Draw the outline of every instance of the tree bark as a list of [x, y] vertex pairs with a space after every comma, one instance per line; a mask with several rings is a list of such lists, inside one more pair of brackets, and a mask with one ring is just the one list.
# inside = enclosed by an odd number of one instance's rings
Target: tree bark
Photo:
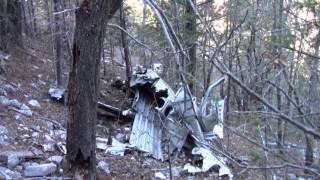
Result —
[[22, 16], [22, 2], [18, 0], [0, 0], [0, 41], [1, 39], [0, 45], [0, 49], [6, 51], [8, 50], [8, 44], [11, 43], [16, 44], [14, 45], [22, 46], [22, 20], [21, 22]]
[[7, 42], [6, 38], [7, 34], [7, 25], [6, 21], [7, 22], [6, 18], [7, 12], [7, 0], [0, 0], [0, 28], [1, 26], [0, 31], [0, 50], [5, 51], [7, 48]]
[[[196, 72], [196, 64], [197, 66], [196, 59], [196, 16], [194, 11], [193, 10], [192, 5], [188, 0], [186, 6], [187, 21], [186, 26], [187, 34], [190, 35], [187, 44], [188, 52], [190, 61], [188, 67], [188, 73], [190, 73], [189, 83], [188, 81], [188, 83], [191, 91], [194, 92], [195, 90], [194, 84]], [[194, 5], [196, 5], [196, 0], [191, 0]]]
[[81, 2], [79, 9], [76, 10], [76, 27], [74, 36], [73, 51], [73, 55], [68, 87], [69, 119], [67, 127], [67, 159], [75, 170], [78, 168], [85, 170], [85, 179], [96, 179], [95, 168], [96, 170], [96, 160], [95, 151], [96, 141], [95, 136], [97, 102], [99, 91], [99, 73], [101, 52], [106, 22], [110, 19], [118, 8], [119, 8], [122, 1], [114, 0], [109, 1], [101, 0], [85, 0]]
[[[57, 14], [54, 16], [55, 24], [55, 31], [54, 40], [56, 64], [56, 78], [58, 87], [61, 87], [62, 85], [62, 47], [61, 42], [62, 44], [61, 32], [61, 28], [60, 26], [61, 22], [61, 18], [59, 14]], [[56, 12], [60, 12], [58, 11], [62, 10], [61, 5], [61, 1], [59, 0], [55, 0], [53, 1], [54, 5], [54, 11]]]
[[[121, 31], [122, 47], [123, 45], [124, 54], [124, 58], [126, 66], [126, 71], [127, 83], [127, 87], [129, 87], [129, 83], [131, 74], [131, 67], [130, 54], [128, 45], [127, 36], [125, 33], [126, 32]], [[120, 22], [121, 26], [125, 31], [126, 29], [126, 23], [124, 11], [123, 4], [122, 4], [120, 8]]]

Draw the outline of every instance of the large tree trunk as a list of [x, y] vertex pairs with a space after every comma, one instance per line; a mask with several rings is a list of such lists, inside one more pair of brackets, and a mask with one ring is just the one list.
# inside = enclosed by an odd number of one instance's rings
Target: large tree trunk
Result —
[[73, 51], [73, 55], [68, 87], [69, 119], [67, 129], [67, 158], [73, 168], [80, 168], [90, 172], [85, 174], [85, 179], [96, 179], [95, 170], [96, 164], [95, 147], [96, 143], [95, 136], [97, 101], [99, 92], [99, 71], [102, 45], [104, 37], [104, 33], [106, 22], [112, 17], [116, 10], [120, 7], [121, 1], [115, 0], [106, 1], [104, 0], [85, 0], [80, 3], [80, 8], [76, 10], [76, 27], [74, 36]]
[[7, 46], [7, 42], [6, 38], [7, 34], [7, 25], [6, 21], [7, 13], [7, 0], [0, 0], [0, 50], [6, 50]]
[[22, 20], [21, 22], [22, 16], [22, 2], [18, 0], [0, 0], [0, 49], [6, 51], [7, 49], [8, 43], [12, 43], [16, 45], [22, 46]]
[[[191, 36], [188, 37], [187, 44], [188, 52], [190, 60], [188, 67], [188, 73], [190, 73], [190, 76], [188, 84], [192, 92], [195, 92], [194, 81], [195, 81], [196, 69], [196, 42], [197, 38], [196, 33], [196, 16], [194, 11], [192, 7], [192, 4], [188, 1], [187, 0], [186, 9], [187, 21], [186, 26], [187, 34]], [[194, 6], [195, 4], [196, 6], [196, 0], [191, 0]]]

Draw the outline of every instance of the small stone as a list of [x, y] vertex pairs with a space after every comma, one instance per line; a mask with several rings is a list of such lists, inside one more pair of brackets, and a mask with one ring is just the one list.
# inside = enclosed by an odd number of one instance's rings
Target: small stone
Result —
[[39, 137], [39, 133], [37, 132], [33, 132], [31, 136], [35, 138]]
[[8, 131], [6, 127], [0, 125], [0, 145], [8, 146], [6, 145], [8, 145], [7, 139], [8, 141]]
[[15, 93], [17, 91], [16, 88], [9, 84], [5, 84], [3, 87], [4, 90], [6, 90], [6, 92], [11, 93]]
[[52, 156], [48, 158], [48, 159], [49, 162], [53, 162], [59, 165], [61, 163], [63, 159], [63, 157], [61, 156], [59, 156], [55, 155], [57, 156]]
[[54, 136], [59, 139], [62, 140], [66, 140], [66, 131], [62, 130], [53, 130], [55, 131], [50, 131], [50, 135], [53, 136]]
[[7, 92], [2, 88], [0, 88], [0, 96], [7, 96]]
[[14, 116], [16, 120], [19, 120], [21, 116], [18, 114], [17, 114]]
[[288, 176], [288, 180], [297, 180], [297, 178], [295, 174], [291, 174], [291, 173], [286, 176]]
[[15, 171], [16, 170], [20, 172], [23, 171], [23, 166], [19, 165], [15, 167]]
[[28, 104], [29, 104], [33, 107], [37, 108], [41, 108], [41, 107], [38, 101], [33, 99], [29, 101]]
[[27, 116], [32, 116], [33, 112], [31, 110], [27, 105], [23, 104], [22, 105], [20, 109], [21, 110], [17, 110], [22, 114], [23, 114]]
[[17, 166], [20, 162], [20, 161], [19, 157], [18, 157], [14, 155], [9, 155], [8, 158], [7, 165], [9, 168], [13, 168]]
[[24, 139], [27, 139], [31, 137], [29, 136], [31, 135], [26, 134], [22, 135], [23, 140]]
[[0, 153], [0, 157], [7, 160], [7, 164], [9, 168], [12, 168], [18, 165], [19, 164], [21, 159], [32, 158], [34, 158], [34, 154], [32, 152], [28, 151], [5, 151]]
[[55, 149], [54, 144], [45, 144], [43, 145], [42, 146], [44, 151], [47, 152], [53, 152]]
[[108, 163], [104, 162], [105, 161], [100, 161], [98, 164], [97, 169], [98, 167], [98, 171], [99, 169], [102, 173], [106, 174], [110, 174], [109, 166]]
[[24, 169], [29, 166], [38, 166], [39, 164], [35, 162], [25, 162], [23, 163], [22, 164]]
[[31, 147], [30, 151], [36, 156], [40, 156], [43, 155], [43, 151], [38, 149], [39, 148]]
[[45, 127], [45, 128], [49, 130], [53, 130], [55, 127], [53, 123], [49, 121], [45, 120], [42, 120], [41, 123], [41, 125]]
[[51, 174], [55, 172], [57, 168], [56, 164], [52, 163], [47, 163], [49, 164], [32, 165], [28, 166], [27, 165], [24, 171], [24, 175], [28, 177], [43, 176], [45, 176]]
[[10, 180], [13, 179], [19, 179], [21, 178], [21, 174], [19, 172], [13, 171], [9, 169], [4, 167], [0, 167], [0, 179]]
[[9, 105], [16, 108], [20, 109], [21, 105], [22, 107], [22, 103], [20, 103], [17, 99], [11, 99], [13, 100], [9, 100]]
[[5, 105], [9, 105], [10, 103], [9, 99], [4, 96], [0, 96], [0, 104]]
[[162, 179], [166, 179], [166, 176], [161, 172], [156, 172], [155, 175], [156, 178]]
[[55, 142], [50, 135], [47, 134], [46, 133], [44, 137], [47, 142]]

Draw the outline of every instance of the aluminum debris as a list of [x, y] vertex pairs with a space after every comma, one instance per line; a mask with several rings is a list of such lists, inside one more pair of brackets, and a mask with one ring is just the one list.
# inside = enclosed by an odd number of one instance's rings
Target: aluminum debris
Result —
[[0, 51], [0, 61], [3, 60], [8, 60], [9, 59], [11, 55], [6, 53], [2, 51]]
[[197, 155], [201, 155], [203, 158], [203, 164], [201, 170], [202, 172], [206, 172], [212, 168], [214, 166], [218, 165], [219, 167], [219, 176], [223, 176], [227, 175], [231, 179], [233, 178], [233, 174], [232, 174], [230, 169], [227, 167], [225, 162], [222, 158], [212, 154], [213, 153], [209, 150], [208, 149], [195, 147], [192, 151], [192, 154]]
[[[131, 77], [130, 85], [135, 91], [135, 96], [133, 102], [132, 107], [135, 112], [135, 115], [130, 137], [129, 143], [140, 150], [148, 153], [156, 159], [163, 160], [167, 158], [168, 152], [180, 151], [182, 147], [188, 145], [188, 147], [193, 149], [191, 154], [203, 156], [203, 164], [201, 168], [187, 163], [184, 167], [185, 170], [191, 173], [206, 172], [214, 166], [219, 166], [219, 176], [227, 175], [231, 180], [233, 176], [230, 169], [226, 165], [222, 158], [216, 156], [207, 148], [211, 140], [218, 137], [223, 139], [223, 122], [224, 100], [213, 101], [211, 97], [211, 93], [214, 88], [224, 81], [223, 77], [210, 86], [206, 92], [200, 103], [190, 94], [186, 92], [186, 87], [182, 87], [175, 93], [173, 89], [157, 74], [155, 70], [147, 69], [138, 66]], [[193, 139], [193, 145], [185, 142], [189, 134]]]
[[137, 110], [134, 120], [130, 137], [129, 143], [134, 146], [143, 151], [150, 153], [154, 158], [163, 160], [163, 154], [161, 148], [161, 141], [162, 131], [163, 127], [161, 127], [161, 120], [155, 111], [155, 107], [153, 105], [153, 100], [147, 94], [140, 92], [142, 91], [137, 91], [135, 97], [135, 101], [133, 107]]
[[49, 89], [49, 93], [50, 97], [59, 101], [60, 100], [64, 97], [65, 90], [57, 87], [52, 87]]
[[111, 145], [107, 145], [109, 146], [107, 147], [105, 152], [112, 155], [117, 155], [124, 156], [125, 151], [131, 148], [132, 148], [132, 146], [128, 144], [125, 144], [118, 141], [117, 139], [113, 138], [112, 137], [112, 141]]

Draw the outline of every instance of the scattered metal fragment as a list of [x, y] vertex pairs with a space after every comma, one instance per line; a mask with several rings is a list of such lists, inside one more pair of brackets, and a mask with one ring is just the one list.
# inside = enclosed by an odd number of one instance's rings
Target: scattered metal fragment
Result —
[[194, 97], [191, 98], [185, 91], [183, 87], [181, 87], [176, 94], [176, 96], [174, 102], [174, 108], [180, 115], [182, 119], [186, 124], [191, 131], [191, 133], [196, 139], [196, 144], [199, 145], [205, 142], [205, 141], [201, 127], [200, 123], [196, 118], [193, 108], [194, 106], [197, 110], [198, 109], [196, 101], [196, 98]]
[[124, 156], [125, 151], [131, 148], [132, 148], [132, 146], [128, 144], [125, 144], [120, 142], [114, 138], [112, 138], [112, 143], [110, 146], [109, 144], [106, 150], [106, 153], [108, 153], [112, 155], [117, 155]]
[[56, 145], [57, 150], [61, 152], [62, 154], [66, 155], [67, 153], [67, 151], [65, 143], [61, 142], [58, 142]]
[[109, 167], [108, 163], [104, 162], [105, 161], [100, 161], [97, 166], [97, 169], [107, 175], [109, 175], [111, 173]]
[[224, 164], [226, 164], [224, 160], [222, 158], [215, 155], [209, 150], [208, 149], [195, 147], [192, 151], [192, 154], [197, 155], [201, 155], [203, 158], [203, 164], [200, 172], [206, 172], [215, 166], [219, 166], [219, 176], [223, 176], [227, 175], [231, 179], [233, 178], [233, 174], [232, 174], [230, 169]]
[[11, 55], [6, 53], [2, 51], [0, 51], [0, 61], [4, 60], [8, 60], [9, 59]]
[[49, 93], [50, 97], [58, 101], [63, 101], [63, 99], [62, 99], [64, 96], [65, 90], [57, 87], [52, 87], [49, 89]]

